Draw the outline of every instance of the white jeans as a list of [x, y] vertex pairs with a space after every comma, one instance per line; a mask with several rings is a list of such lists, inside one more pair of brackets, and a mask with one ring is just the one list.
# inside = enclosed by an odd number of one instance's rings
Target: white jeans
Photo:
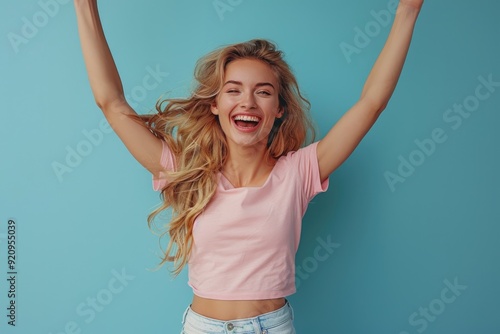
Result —
[[181, 334], [296, 334], [293, 323], [294, 316], [293, 309], [287, 300], [285, 305], [279, 309], [252, 318], [238, 319], [225, 321], [209, 318], [201, 315], [195, 312], [188, 306], [185, 311], [182, 320], [183, 328]]

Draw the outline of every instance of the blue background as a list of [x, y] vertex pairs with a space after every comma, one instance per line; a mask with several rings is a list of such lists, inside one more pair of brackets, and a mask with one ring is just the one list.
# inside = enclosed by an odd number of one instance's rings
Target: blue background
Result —
[[[296, 314], [297, 333], [500, 333], [500, 283], [499, 135], [500, 86], [454, 129], [443, 117], [449, 109], [474, 95], [482, 77], [500, 81], [499, 2], [492, 0], [462, 1], [426, 1], [419, 18], [405, 67], [390, 104], [353, 154], [330, 178], [330, 189], [313, 200], [304, 220], [301, 243], [295, 263], [308, 273], [299, 283], [298, 292], [289, 297]], [[0, 320], [0, 333], [179, 333], [182, 314], [192, 298], [185, 271], [173, 281], [165, 268], [154, 272], [160, 250], [157, 237], [148, 230], [145, 217], [161, 200], [151, 187], [151, 176], [131, 156], [115, 134], [97, 130], [103, 118], [92, 97], [80, 49], [73, 3], [62, 1], [49, 17], [36, 0], [19, 2], [3, 1], [0, 19], [2, 120], [0, 124]], [[261, 37], [276, 41], [295, 72], [304, 93], [312, 103], [312, 113], [321, 137], [359, 97], [364, 82], [389, 32], [389, 25], [372, 31], [369, 43], [347, 58], [340, 48], [342, 42], [355, 46], [355, 27], [362, 29], [376, 21], [372, 14], [387, 8], [388, 0], [333, 1], [247, 0], [219, 0], [232, 10], [218, 13], [212, 1], [108, 1], [99, 4], [103, 25], [124, 84], [139, 113], [148, 113], [161, 95], [184, 96], [189, 91], [195, 60], [220, 45]], [[7, 326], [6, 236], [8, 218], [17, 222], [17, 327]], [[428, 139], [434, 129], [441, 128], [446, 137], [410, 174], [391, 188], [384, 175], [387, 171], [397, 175], [401, 157], [418, 159], [416, 140]], [[53, 164], [66, 164], [67, 148], [78, 148], [88, 152], [72, 170], [57, 176]], [[169, 73], [154, 90], [140, 89], [148, 67]], [[14, 33], [22, 37], [23, 19], [41, 26], [17, 47], [10, 40]], [[326, 260], [315, 259], [315, 249], [321, 245], [318, 238], [339, 244]], [[89, 147], [83, 131], [100, 131], [102, 138]], [[463, 286], [454, 294], [446, 289], [445, 281]], [[115, 279], [116, 272], [124, 272], [128, 277], [121, 285]], [[88, 298], [97, 298], [99, 311], [92, 311]]]

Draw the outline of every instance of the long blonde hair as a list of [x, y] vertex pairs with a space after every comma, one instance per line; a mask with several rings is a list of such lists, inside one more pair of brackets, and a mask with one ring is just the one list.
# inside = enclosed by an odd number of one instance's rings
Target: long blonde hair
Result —
[[159, 100], [156, 105], [157, 114], [135, 116], [158, 137], [164, 139], [176, 158], [176, 171], [168, 171], [167, 183], [161, 192], [162, 205], [148, 215], [148, 225], [151, 229], [154, 218], [162, 211], [172, 207], [172, 219], [160, 236], [160, 241], [168, 232], [170, 239], [160, 266], [167, 262], [174, 262], [174, 276], [178, 275], [189, 260], [193, 242], [192, 232], [195, 219], [205, 208], [215, 193], [218, 179], [217, 175], [227, 160], [227, 143], [217, 116], [212, 113], [210, 107], [222, 88], [226, 66], [232, 61], [245, 58], [261, 60], [268, 64], [277, 78], [279, 85], [279, 102], [284, 111], [283, 117], [276, 119], [268, 139], [267, 152], [269, 158], [277, 159], [291, 151], [297, 150], [306, 143], [314, 141], [315, 131], [309, 117], [310, 102], [300, 92], [296, 79], [290, 68], [283, 59], [283, 54], [271, 41], [256, 39], [247, 42], [226, 46], [211, 52], [197, 61], [194, 73], [196, 86], [190, 97], [185, 99], [169, 99]]

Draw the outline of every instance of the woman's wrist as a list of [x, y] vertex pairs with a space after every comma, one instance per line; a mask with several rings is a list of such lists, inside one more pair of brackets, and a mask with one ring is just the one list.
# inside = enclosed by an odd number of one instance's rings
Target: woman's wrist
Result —
[[424, 1], [422, 0], [400, 0], [399, 5], [407, 8], [411, 10], [415, 10], [420, 11]]

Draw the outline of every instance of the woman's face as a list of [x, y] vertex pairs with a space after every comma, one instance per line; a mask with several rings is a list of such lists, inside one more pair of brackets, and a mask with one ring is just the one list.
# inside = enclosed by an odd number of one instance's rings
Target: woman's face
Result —
[[268, 137], [276, 118], [282, 117], [283, 113], [279, 106], [279, 89], [277, 80], [270, 66], [262, 61], [254, 59], [238, 59], [227, 64], [222, 88], [211, 108], [213, 114], [218, 115], [220, 123], [230, 146], [234, 144], [244, 147], [257, 146], [266, 146]]

